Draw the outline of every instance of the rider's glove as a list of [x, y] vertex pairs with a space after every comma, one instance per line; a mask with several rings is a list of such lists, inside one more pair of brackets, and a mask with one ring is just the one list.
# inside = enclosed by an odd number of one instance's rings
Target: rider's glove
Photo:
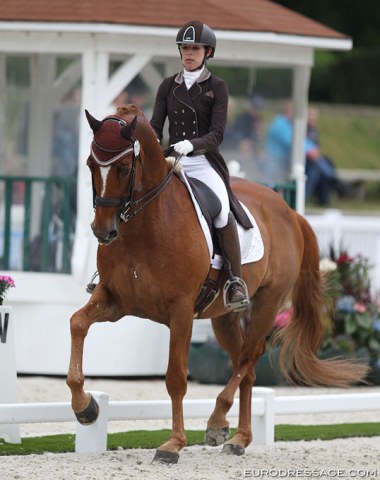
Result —
[[186, 156], [187, 155], [191, 152], [192, 152], [194, 148], [191, 142], [187, 140], [182, 140], [184, 141], [177, 142], [177, 143], [173, 145], [174, 149], [178, 154]]

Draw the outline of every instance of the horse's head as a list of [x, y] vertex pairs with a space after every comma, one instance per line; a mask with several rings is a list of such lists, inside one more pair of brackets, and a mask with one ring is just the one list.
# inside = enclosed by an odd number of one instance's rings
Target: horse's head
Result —
[[[95, 211], [95, 217], [91, 226], [94, 234], [98, 239], [99, 243], [109, 244], [118, 236], [120, 221], [126, 222], [142, 211], [149, 203], [155, 199], [168, 184], [175, 168], [170, 168], [164, 157], [163, 153], [153, 130], [145, 116], [135, 105], [125, 105], [117, 109], [117, 114], [106, 117], [101, 121], [94, 118], [86, 110], [86, 115], [90, 126], [94, 134], [91, 150], [87, 163], [91, 170], [93, 187], [93, 204]], [[141, 175], [145, 164], [144, 177]]]
[[132, 201], [134, 187], [136, 176], [137, 163], [140, 153], [140, 145], [136, 137], [138, 115], [143, 115], [137, 108], [131, 105], [129, 109], [122, 112], [128, 115], [114, 115], [105, 117], [102, 121], [97, 120], [86, 111], [87, 119], [94, 135], [90, 155], [87, 162], [92, 174], [93, 194], [93, 203], [95, 211], [95, 218], [91, 225], [94, 234], [100, 243], [109, 244], [117, 237], [120, 220], [123, 220], [129, 205]]

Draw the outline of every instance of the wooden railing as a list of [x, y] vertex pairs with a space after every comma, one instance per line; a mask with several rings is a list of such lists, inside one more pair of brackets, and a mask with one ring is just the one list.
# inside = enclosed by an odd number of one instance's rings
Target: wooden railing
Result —
[[13, 270], [70, 273], [70, 266], [71, 250], [74, 232], [76, 203], [76, 178], [68, 177], [48, 177], [0, 176], [0, 269], [5, 270]]
[[295, 209], [296, 205], [296, 183], [293, 181], [285, 183], [279, 184], [274, 185], [272, 188], [281, 195], [286, 202], [291, 208]]

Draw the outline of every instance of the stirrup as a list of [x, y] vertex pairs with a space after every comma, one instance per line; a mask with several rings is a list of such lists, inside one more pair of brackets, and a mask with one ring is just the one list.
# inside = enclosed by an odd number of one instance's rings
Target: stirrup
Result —
[[[228, 279], [225, 284], [223, 290], [223, 297], [224, 305], [226, 309], [233, 310], [234, 312], [238, 312], [242, 311], [246, 309], [250, 303], [247, 286], [245, 282], [242, 278], [238, 277], [233, 277]], [[228, 291], [230, 287], [235, 284], [243, 289], [245, 297], [243, 300], [236, 302], [229, 302], [228, 297]]]
[[95, 278], [99, 275], [97, 270], [93, 275], [90, 281], [91, 282], [87, 284], [86, 288], [86, 292], [90, 294], [92, 294], [97, 284], [95, 283], [94, 282]]

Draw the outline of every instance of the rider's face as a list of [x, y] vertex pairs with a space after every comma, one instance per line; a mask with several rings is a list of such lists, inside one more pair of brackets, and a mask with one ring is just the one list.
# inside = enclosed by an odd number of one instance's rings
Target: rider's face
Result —
[[198, 68], [202, 65], [206, 49], [204, 46], [183, 44], [180, 48], [182, 56], [182, 63], [185, 69], [190, 70], [194, 70]]

